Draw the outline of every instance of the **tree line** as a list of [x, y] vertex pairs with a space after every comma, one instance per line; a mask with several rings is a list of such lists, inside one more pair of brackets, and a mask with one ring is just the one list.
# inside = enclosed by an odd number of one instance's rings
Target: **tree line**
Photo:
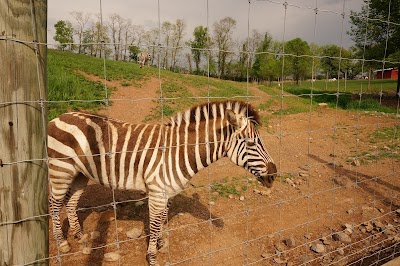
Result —
[[[360, 12], [351, 12], [350, 20], [352, 27], [349, 33], [356, 45], [348, 49], [335, 45], [319, 45], [297, 38], [284, 42], [276, 40], [267, 32], [252, 31], [250, 36], [241, 40], [233, 38], [237, 23], [234, 18], [226, 17], [214, 23], [209, 29], [203, 26], [195, 27], [191, 36], [187, 38], [186, 23], [183, 19], [178, 19], [174, 22], [164, 21], [159, 28], [145, 29], [140, 25], [134, 25], [130, 19], [124, 18], [117, 14], [111, 14], [102, 24], [99, 16], [92, 15], [81, 12], [71, 12], [74, 22], [60, 20], [54, 26], [56, 30], [54, 39], [59, 42], [58, 49], [75, 51], [97, 57], [104, 57], [115, 60], [131, 61], [136, 59], [137, 54], [141, 51], [146, 51], [153, 55], [150, 64], [169, 70], [204, 75], [208, 73], [212, 76], [227, 79], [243, 81], [248, 78], [262, 82], [267, 81], [271, 82], [280, 78], [291, 79], [297, 82], [306, 79], [352, 78], [362, 71], [370, 71], [387, 66], [391, 66], [391, 62], [400, 61], [400, 30], [389, 23], [371, 23], [367, 25], [365, 17], [369, 14], [384, 19], [389, 9], [386, 2], [379, 4], [380, 0], [370, 0], [365, 2]], [[392, 0], [391, 8], [398, 6], [400, 11], [400, 0]], [[400, 15], [392, 14], [392, 20], [396, 23], [400, 22]], [[375, 34], [365, 34], [366, 29], [370, 29]], [[383, 65], [382, 60], [389, 61]]]

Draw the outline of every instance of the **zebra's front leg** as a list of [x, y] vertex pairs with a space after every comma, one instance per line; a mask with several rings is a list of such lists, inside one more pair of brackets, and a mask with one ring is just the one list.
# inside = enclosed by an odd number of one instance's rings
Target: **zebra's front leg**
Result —
[[165, 197], [163, 193], [154, 193], [156, 194], [149, 193], [149, 208], [150, 236], [148, 248], [147, 253], [147, 259], [150, 266], [154, 266], [158, 265], [156, 261], [157, 248], [161, 233], [162, 224], [165, 219], [168, 212], [168, 208], [167, 204], [168, 200]]

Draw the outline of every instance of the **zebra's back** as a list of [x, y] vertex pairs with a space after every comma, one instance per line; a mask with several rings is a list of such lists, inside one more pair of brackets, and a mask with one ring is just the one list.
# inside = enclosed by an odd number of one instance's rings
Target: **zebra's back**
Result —
[[53, 179], [64, 178], [69, 175], [72, 179], [76, 174], [81, 173], [87, 177], [107, 187], [124, 190], [137, 190], [146, 191], [144, 179], [155, 171], [160, 162], [162, 156], [158, 148], [161, 144], [162, 125], [132, 124], [110, 119], [100, 116], [84, 113], [74, 112], [61, 115], [48, 124], [48, 149], [50, 160], [50, 174]]

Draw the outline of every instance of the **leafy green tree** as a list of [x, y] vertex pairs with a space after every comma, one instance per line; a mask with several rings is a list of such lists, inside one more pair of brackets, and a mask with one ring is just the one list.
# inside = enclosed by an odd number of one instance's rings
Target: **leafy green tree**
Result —
[[136, 46], [133, 45], [128, 47], [129, 52], [129, 56], [130, 60], [137, 61], [137, 57], [140, 52], [140, 48], [137, 46]]
[[69, 50], [73, 50], [74, 46], [71, 44], [67, 45], [67, 43], [73, 43], [73, 34], [74, 30], [71, 22], [62, 20], [59, 20], [54, 26], [56, 30], [55, 36], [53, 38], [54, 40], [59, 42], [60, 44], [57, 49], [65, 50], [69, 45]]
[[333, 44], [332, 45], [328, 45], [321, 47], [321, 52], [323, 57], [321, 59], [321, 68], [327, 73], [329, 77], [338, 77], [339, 71], [346, 76], [352, 66], [352, 58], [351, 60], [352, 55], [350, 51]]
[[290, 54], [285, 56], [285, 73], [292, 75], [297, 85], [300, 79], [303, 79], [310, 75], [311, 73], [312, 64], [311, 51], [310, 47], [307, 42], [299, 38], [295, 38], [285, 43], [285, 54]]
[[279, 43], [272, 40], [272, 36], [268, 33], [265, 33], [264, 38], [260, 45], [257, 49], [254, 63], [252, 69], [254, 77], [259, 80], [267, 80], [271, 82], [276, 79], [280, 76], [281, 68], [281, 64], [279, 59], [276, 55], [279, 53], [280, 45]]
[[193, 32], [194, 40], [190, 40], [188, 43], [193, 49], [191, 50], [193, 58], [196, 68], [196, 72], [199, 73], [200, 71], [200, 66], [202, 55], [205, 54], [203, 50], [207, 48], [207, 42], [209, 38], [208, 29], [207, 27], [200, 26], [196, 26]]
[[[392, 54], [400, 51], [400, 27], [396, 25], [400, 24], [400, 0], [364, 0], [364, 3], [360, 12], [351, 11], [350, 19], [351, 25], [352, 23], [351, 29], [348, 33], [352, 38], [358, 50], [358, 56], [363, 56], [367, 59], [383, 60], [385, 56], [388, 57]], [[382, 67], [382, 62], [368, 61], [364, 62], [371, 67]], [[388, 23], [388, 18], [391, 22]], [[387, 49], [386, 46], [386, 39], [387, 41]]]

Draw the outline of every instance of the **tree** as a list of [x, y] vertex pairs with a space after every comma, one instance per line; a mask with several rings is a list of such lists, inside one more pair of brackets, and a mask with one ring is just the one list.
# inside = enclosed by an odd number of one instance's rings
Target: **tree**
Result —
[[79, 45], [78, 46], [78, 53], [81, 53], [81, 49], [84, 31], [85, 31], [86, 24], [89, 22], [90, 18], [90, 14], [85, 14], [82, 12], [77, 12], [75, 11], [70, 14], [74, 17], [78, 24], [75, 31], [78, 36]]
[[175, 25], [168, 21], [166, 21], [162, 23], [161, 28], [162, 37], [161, 37], [164, 43], [163, 43], [165, 47], [162, 63], [162, 67], [166, 69], [169, 69], [169, 49], [172, 49], [168, 46], [170, 46], [171, 36], [175, 28]]
[[339, 78], [339, 71], [346, 76], [351, 66], [351, 52], [347, 50], [336, 45], [332, 45], [328, 45], [321, 47], [322, 53], [321, 64], [321, 68], [327, 73], [329, 77], [335, 77]]
[[120, 58], [121, 44], [122, 39], [123, 29], [125, 26], [125, 19], [120, 16], [121, 15], [116, 14], [112, 14], [110, 17], [109, 27], [114, 48], [114, 58], [117, 62]]
[[129, 52], [129, 56], [130, 60], [137, 61], [137, 56], [140, 52], [140, 48], [137, 46], [133, 45], [128, 47]]
[[294, 39], [289, 41], [285, 45], [285, 54], [290, 54], [285, 56], [285, 72], [288, 74], [293, 75], [293, 78], [298, 85], [300, 79], [305, 78], [311, 74], [312, 61], [310, 48], [307, 42], [299, 38]]
[[279, 77], [281, 73], [281, 64], [279, 59], [277, 55], [280, 51], [282, 45], [278, 42], [274, 42], [271, 35], [266, 31], [263, 41], [260, 43], [258, 48], [257, 48], [253, 66], [252, 69], [254, 77], [260, 80], [267, 80], [271, 82]]
[[225, 73], [225, 67], [228, 54], [228, 50], [232, 47], [232, 35], [233, 31], [236, 26], [236, 20], [230, 17], [226, 17], [213, 24], [213, 31], [214, 35], [213, 36], [214, 42], [218, 49], [217, 63], [218, 69], [218, 77], [224, 77]]
[[57, 41], [61, 44], [57, 47], [62, 50], [63, 50], [67, 47], [67, 43], [71, 43], [69, 44], [69, 50], [73, 50], [74, 45], [70, 44], [73, 43], [73, 27], [70, 21], [59, 20], [54, 26], [56, 30], [55, 36], [53, 37], [55, 41]]
[[[351, 25], [352, 23], [351, 29], [348, 33], [356, 44], [359, 56], [363, 55], [365, 59], [370, 59], [381, 60], [400, 50], [400, 27], [396, 26], [400, 23], [400, 0], [393, 0], [389, 1], [385, 0], [364, 0], [364, 3], [360, 12], [351, 11], [350, 19]], [[365, 63], [372, 67], [382, 67], [382, 62], [368, 61]], [[390, 23], [387, 22], [389, 17]], [[387, 48], [386, 45], [386, 39], [387, 41]], [[389, 10], [391, 11], [389, 15]]]
[[196, 72], [199, 73], [200, 71], [200, 66], [201, 58], [204, 53], [204, 49], [208, 48], [207, 47], [207, 42], [209, 38], [208, 29], [207, 27], [200, 26], [196, 26], [193, 32], [194, 39], [193, 41], [191, 40], [188, 42], [192, 49], [191, 51], [192, 53], [193, 59], [195, 63], [196, 68]]
[[179, 52], [180, 49], [181, 51], [181, 43], [183, 38], [185, 34], [186, 25], [184, 21], [185, 20], [178, 19], [175, 24], [174, 30], [172, 34], [172, 40], [174, 44], [174, 46], [172, 49], [172, 56], [171, 54], [172, 60], [172, 69], [175, 69], [177, 61], [177, 57]]

